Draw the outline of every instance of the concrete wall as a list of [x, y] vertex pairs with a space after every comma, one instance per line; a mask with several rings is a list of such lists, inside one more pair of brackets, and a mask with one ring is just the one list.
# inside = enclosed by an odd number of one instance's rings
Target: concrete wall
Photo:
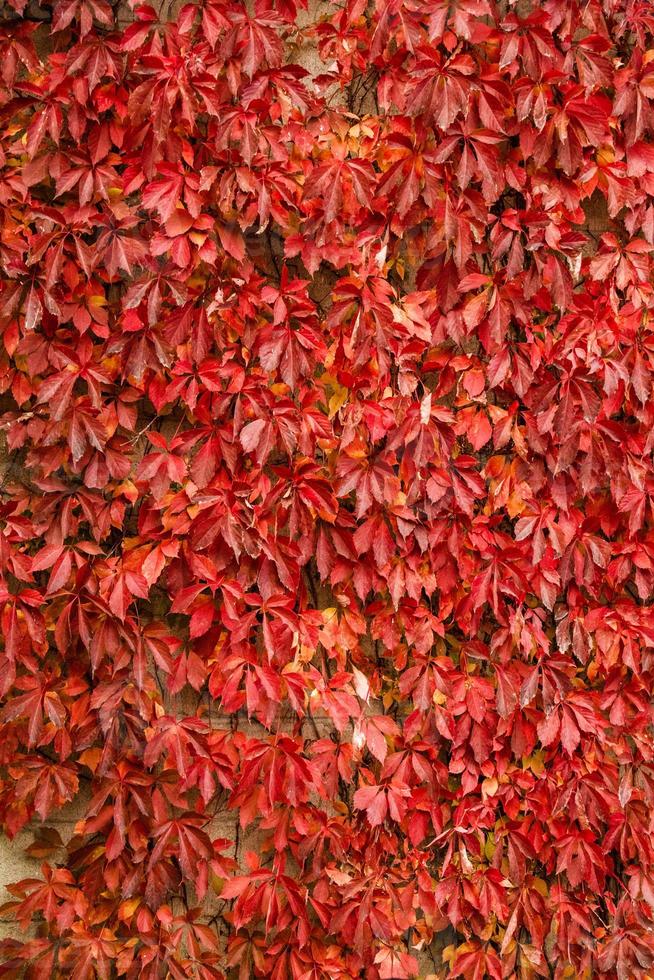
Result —
[[[41, 829], [52, 828], [59, 834], [63, 843], [67, 843], [73, 835], [75, 824], [83, 810], [83, 801], [77, 801], [51, 816], [44, 824], [36, 820], [11, 840], [0, 834], [0, 906], [7, 902], [12, 901], [13, 897], [7, 889], [7, 885], [25, 878], [40, 877], [40, 867], [44, 858], [31, 856], [27, 851], [34, 843]], [[15, 922], [11, 921], [5, 913], [0, 913], [0, 938], [21, 938], [23, 934]]]

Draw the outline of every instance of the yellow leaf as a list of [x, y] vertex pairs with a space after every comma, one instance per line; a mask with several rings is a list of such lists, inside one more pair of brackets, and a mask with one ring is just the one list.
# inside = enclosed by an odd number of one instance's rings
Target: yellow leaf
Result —
[[330, 419], [334, 417], [340, 408], [344, 405], [348, 398], [349, 390], [343, 386], [337, 383], [333, 384], [334, 390], [334, 394], [330, 397], [328, 405], [329, 415]]
[[445, 962], [451, 965], [455, 959], [456, 953], [456, 947], [453, 945], [449, 945], [443, 949], [441, 953], [441, 959]]
[[125, 496], [133, 504], [138, 500], [139, 496], [138, 490], [133, 482], [128, 479], [117, 486], [115, 491], [114, 496]]
[[516, 518], [525, 508], [525, 502], [521, 495], [516, 491], [510, 495], [506, 505], [510, 518]]
[[225, 883], [225, 879], [220, 877], [213, 872], [211, 875], [211, 886], [213, 891], [218, 895], [220, 894], [223, 888]]
[[611, 164], [615, 161], [615, 153], [613, 149], [605, 146], [598, 150], [596, 154], [596, 161], [601, 166]]
[[494, 796], [497, 792], [499, 785], [498, 780], [494, 777], [489, 777], [484, 779], [482, 783], [482, 793], [487, 796]]
[[89, 748], [81, 753], [78, 758], [78, 761], [89, 768], [94, 773], [100, 761], [102, 754], [102, 750], [99, 748]]
[[540, 878], [533, 878], [533, 884], [535, 888], [543, 897], [547, 898], [549, 893], [548, 886], [544, 879]]
[[523, 757], [522, 761], [523, 765], [523, 769], [530, 769], [536, 775], [540, 775], [544, 770], [544, 754], [542, 750], [538, 750], [528, 757]]
[[126, 900], [120, 904], [118, 915], [122, 921], [127, 922], [132, 918], [134, 914], [141, 904], [141, 897], [136, 897]]

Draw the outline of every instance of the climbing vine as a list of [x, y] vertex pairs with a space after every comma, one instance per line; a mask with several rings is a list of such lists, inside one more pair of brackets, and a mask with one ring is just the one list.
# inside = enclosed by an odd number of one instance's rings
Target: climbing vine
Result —
[[[654, 465], [654, 9], [648, 0], [353, 0], [309, 5], [295, 0], [201, 0], [180, 6], [112, 5], [105, 0], [8, 0], [0, 21], [0, 433], [0, 820], [8, 837], [31, 828], [41, 872], [14, 884], [0, 916], [16, 924], [1, 948], [0, 976], [34, 978], [274, 978], [647, 978], [654, 968]], [[70, 841], [52, 825], [64, 807], [79, 815]]]

